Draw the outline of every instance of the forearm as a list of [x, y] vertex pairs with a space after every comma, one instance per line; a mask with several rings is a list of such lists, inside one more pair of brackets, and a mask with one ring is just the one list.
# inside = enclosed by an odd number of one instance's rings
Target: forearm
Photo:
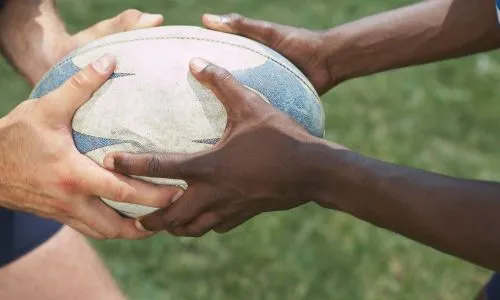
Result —
[[330, 52], [330, 63], [331, 72], [338, 82], [353, 78], [367, 75], [386, 70], [463, 56], [474, 53], [486, 51], [500, 47], [500, 29], [498, 25], [494, 1], [488, 0], [430, 0], [369, 17], [334, 28], [327, 33], [325, 39], [325, 49]]
[[58, 59], [54, 56], [58, 53], [57, 45], [61, 37], [69, 37], [63, 23], [58, 16], [55, 8], [53, 0], [9, 0], [5, 5], [0, 14], [0, 44], [5, 55], [14, 67], [32, 84], [36, 83], [41, 77], [52, 65]]
[[423, 171], [390, 164], [367, 158], [353, 152], [334, 150], [323, 142], [317, 143], [308, 157], [314, 157], [313, 167], [315, 176], [318, 180], [313, 185], [316, 202], [325, 207], [332, 208], [345, 212], [380, 227], [385, 228], [442, 251], [495, 270], [500, 270], [500, 239], [498, 235], [500, 231], [500, 184], [489, 182], [458, 179]]

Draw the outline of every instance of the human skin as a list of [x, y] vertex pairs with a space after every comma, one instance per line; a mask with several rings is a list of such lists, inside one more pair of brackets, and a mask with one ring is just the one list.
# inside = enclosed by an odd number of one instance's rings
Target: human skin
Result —
[[[253, 93], [239, 85], [227, 71], [198, 59], [191, 64], [193, 75], [214, 92], [225, 105], [228, 115], [227, 128], [221, 141], [210, 151], [192, 154], [159, 153], [139, 155], [116, 153], [105, 158], [105, 165], [110, 169], [124, 174], [184, 179], [190, 185], [182, 197], [167, 208], [143, 219], [136, 224], [150, 230], [166, 230], [178, 236], [200, 236], [209, 231], [226, 232], [254, 216], [264, 212], [289, 209], [312, 201], [323, 207], [342, 211], [445, 252], [491, 269], [500, 269], [500, 261], [494, 254], [500, 250], [500, 243], [495, 234], [500, 227], [496, 212], [500, 207], [500, 185], [494, 182], [466, 180], [387, 163], [358, 154], [340, 145], [311, 137], [287, 117], [274, 110]], [[359, 20], [322, 32], [316, 32], [250, 19], [237, 15], [218, 16], [204, 15], [204, 24], [209, 28], [243, 35], [264, 43], [282, 53], [304, 71], [318, 91], [322, 93], [345, 80], [386, 70], [462, 56], [498, 48], [500, 39], [494, 7], [490, 1], [436, 0], [423, 2]]]

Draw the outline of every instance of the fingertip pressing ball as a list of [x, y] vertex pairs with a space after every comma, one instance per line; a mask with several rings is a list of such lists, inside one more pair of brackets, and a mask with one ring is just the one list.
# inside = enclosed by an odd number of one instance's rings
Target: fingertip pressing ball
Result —
[[[167, 26], [150, 29], [138, 30], [112, 35], [93, 42], [72, 52], [50, 70], [32, 91], [30, 98], [38, 98], [54, 90], [85, 66], [106, 53], [116, 56], [118, 64], [115, 72], [103, 86], [95, 92], [90, 100], [77, 110], [72, 122], [74, 143], [77, 149], [101, 165], [107, 153], [121, 151], [137, 153], [152, 152], [174, 152], [191, 153], [205, 150], [213, 146], [223, 134], [227, 119], [226, 111], [218, 99], [192, 76], [189, 70], [189, 61], [195, 57], [201, 57], [230, 71], [238, 81], [259, 94], [262, 98], [294, 119], [314, 136], [322, 137], [324, 133], [324, 113], [318, 96], [312, 85], [298, 69], [281, 55], [260, 43], [238, 36], [190, 26]], [[126, 216], [139, 217], [159, 209], [133, 204], [116, 202], [108, 199], [102, 200]], [[176, 185], [186, 188], [186, 183], [182, 180], [139, 177], [144, 180], [160, 184]]]

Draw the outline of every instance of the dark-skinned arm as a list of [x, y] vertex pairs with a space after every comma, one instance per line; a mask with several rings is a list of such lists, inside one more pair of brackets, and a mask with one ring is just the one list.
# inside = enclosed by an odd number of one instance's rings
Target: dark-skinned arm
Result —
[[198, 80], [211, 89], [224, 105], [228, 113], [228, 121], [225, 134], [219, 143], [209, 151], [191, 154], [166, 153], [136, 155], [117, 152], [108, 156], [103, 163], [107, 168], [124, 174], [182, 179], [189, 185], [183, 196], [168, 207], [142, 219], [136, 226], [154, 230], [167, 230], [177, 236], [200, 236], [210, 231], [226, 232], [256, 215], [265, 212], [290, 209], [311, 201], [324, 207], [339, 210], [442, 251], [491, 269], [500, 270], [500, 240], [497, 235], [500, 230], [500, 183], [459, 179], [378, 161], [350, 151], [339, 145], [313, 137], [287, 116], [263, 101], [259, 96], [242, 86], [226, 71], [196, 58], [191, 65], [192, 73]]
[[284, 55], [298, 66], [309, 78], [320, 94], [325, 92], [342, 81], [383, 71], [397, 68], [464, 56], [470, 54], [491, 50], [500, 47], [500, 30], [497, 19], [494, 0], [433, 0], [426, 1], [374, 15], [321, 32], [281, 25], [263, 21], [254, 20], [235, 14], [223, 16], [205, 15], [203, 19], [205, 26], [212, 29], [242, 35], [266, 44]]
[[330, 62], [330, 68], [335, 72], [339, 73], [340, 80], [353, 78], [391, 69], [443, 60], [491, 50], [500, 47], [500, 34], [494, 1], [486, 0], [469, 1], [465, 0], [432, 0], [419, 3], [359, 20], [336, 28], [327, 33], [327, 40], [332, 43], [337, 39], [341, 41], [337, 49], [333, 51]]
[[316, 174], [314, 178], [321, 178], [307, 186], [314, 197], [314, 201], [324, 207], [342, 211], [380, 227], [387, 229], [434, 248], [494, 270], [500, 270], [500, 260], [497, 255], [500, 251], [500, 241], [498, 234], [500, 227], [500, 183], [494, 182], [460, 179], [379, 161], [353, 152], [333, 150], [332, 146], [324, 141], [318, 141], [309, 145], [303, 156], [310, 158], [311, 166], [304, 174]]

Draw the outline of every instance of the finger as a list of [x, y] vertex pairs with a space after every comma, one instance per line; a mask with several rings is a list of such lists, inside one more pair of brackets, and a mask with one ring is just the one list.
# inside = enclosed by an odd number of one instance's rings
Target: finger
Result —
[[226, 233], [239, 226], [255, 216], [255, 214], [247, 214], [242, 216], [238, 216], [221, 223], [212, 229], [216, 232], [219, 233]]
[[193, 75], [198, 81], [209, 88], [223, 104], [228, 114], [228, 116], [234, 118], [244, 111], [250, 102], [251, 104], [250, 98], [254, 97], [258, 97], [255, 93], [248, 89], [239, 82], [226, 70], [214, 65], [203, 59], [199, 58], [196, 58], [190, 61], [190, 68]]
[[74, 214], [74, 218], [100, 234], [102, 239], [142, 239], [151, 236], [153, 232], [142, 231], [138, 230], [134, 224], [134, 220], [122, 217], [115, 211], [109, 207], [97, 197], [93, 197], [80, 204]]
[[66, 221], [63, 223], [70, 227], [79, 232], [87, 237], [98, 240], [100, 240], [105, 239], [103, 235], [97, 231], [91, 228], [79, 220], [73, 219], [71, 220]]
[[108, 154], [104, 160], [104, 166], [108, 169], [122, 174], [164, 178], [181, 179], [185, 180], [204, 175], [209, 175], [213, 172], [214, 164], [209, 151], [192, 154], [170, 153], [136, 154], [116, 152]]
[[74, 37], [77, 41], [78, 45], [82, 45], [94, 40], [111, 34], [133, 30], [154, 27], [161, 25], [164, 20], [163, 16], [160, 14], [154, 14], [144, 13], [135, 9], [129, 9], [114, 17], [100, 22], [87, 29], [77, 33]]
[[216, 214], [212, 212], [203, 214], [187, 225], [183, 227], [179, 227], [172, 229], [173, 234], [177, 236], [194, 237], [200, 237], [204, 235], [210, 231], [215, 227], [221, 222], [221, 218]]
[[107, 80], [112, 73], [116, 65], [116, 60], [112, 55], [106, 54], [73, 76], [60, 87], [43, 98], [47, 107], [50, 107], [51, 117], [59, 119], [60, 118], [72, 118], [76, 110], [89, 99], [94, 92]]
[[166, 207], [182, 194], [183, 190], [179, 187], [163, 185], [157, 185], [140, 180], [131, 178], [120, 174], [113, 173], [101, 167], [86, 157], [80, 157], [74, 161], [77, 162], [72, 169], [72, 177], [76, 181], [75, 185], [80, 189], [90, 194], [98, 196], [115, 201], [137, 204], [158, 208]]
[[67, 215], [60, 217], [49, 216], [45, 216], [42, 214], [38, 214], [41, 216], [47, 218], [53, 217], [56, 221], [60, 223], [68, 226], [89, 238], [94, 238], [92, 239], [100, 240], [104, 238], [103, 235], [96, 230], [90, 227], [80, 220], [68, 215]]
[[221, 16], [209, 14], [204, 14], [202, 18], [203, 23], [207, 28], [219, 31], [241, 35], [260, 42], [268, 46], [272, 46], [277, 40], [281, 39], [281, 35], [285, 33], [288, 27], [264, 21], [254, 20], [235, 13]]
[[143, 239], [154, 235], [154, 232], [144, 230], [140, 230], [136, 227], [134, 219], [126, 218], [121, 216], [114, 210], [107, 206], [104, 202], [97, 198], [93, 199], [90, 203], [89, 201], [90, 207], [89, 212], [99, 211], [102, 217], [102, 220], [105, 220], [107, 225], [108, 231], [104, 233], [106, 239], [131, 239], [135, 240], [139, 239]]
[[169, 230], [185, 226], [210, 209], [212, 205], [214, 197], [211, 197], [211, 188], [201, 185], [196, 186], [190, 186], [182, 197], [169, 207], [166, 209], [159, 210], [141, 219], [140, 222], [143, 227], [150, 231]]

